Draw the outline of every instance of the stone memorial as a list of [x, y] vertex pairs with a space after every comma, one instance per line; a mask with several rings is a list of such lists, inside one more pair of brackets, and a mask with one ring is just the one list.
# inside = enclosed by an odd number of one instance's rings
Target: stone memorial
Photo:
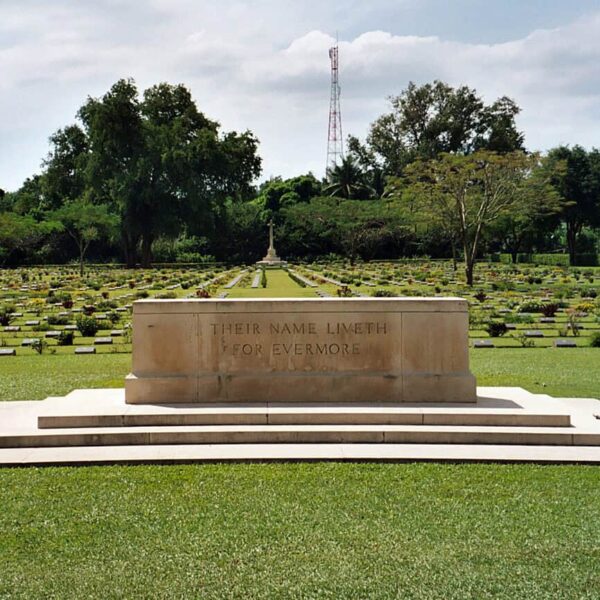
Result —
[[162, 300], [141, 300], [134, 303], [132, 373], [125, 379], [126, 403], [133, 404], [260, 402], [369, 402], [390, 403], [451, 402], [472, 403], [476, 401], [476, 385], [468, 363], [468, 324], [467, 301], [457, 298], [376, 298], [316, 299]]
[[266, 256], [256, 264], [263, 267], [282, 267], [287, 266], [287, 262], [282, 260], [277, 254], [274, 245], [273, 225], [273, 221], [270, 219], [269, 226], [269, 245]]

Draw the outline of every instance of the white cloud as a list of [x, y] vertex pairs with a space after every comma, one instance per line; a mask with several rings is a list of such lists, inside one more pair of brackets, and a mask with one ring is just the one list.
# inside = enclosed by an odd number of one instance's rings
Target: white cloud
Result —
[[115, 0], [87, 3], [65, 0], [29, 2], [0, 2], [0, 187], [15, 189], [25, 177], [35, 172], [47, 150], [47, 138], [55, 129], [70, 122], [87, 95], [102, 95], [118, 77], [134, 76], [141, 89], [162, 80], [189, 85], [201, 109], [228, 129], [253, 129], [261, 141], [265, 175], [292, 175], [312, 169], [320, 175], [324, 169], [329, 85], [328, 49], [334, 40], [330, 27], [336, 22], [352, 23], [357, 35], [340, 41], [343, 130], [363, 137], [371, 121], [387, 109], [386, 96], [399, 93], [411, 79], [419, 83], [436, 79], [475, 87], [489, 102], [502, 94], [512, 96], [524, 110], [518, 119], [529, 147], [543, 149], [562, 142], [592, 145], [600, 138], [600, 13], [549, 30], [537, 30], [522, 38], [495, 44], [467, 43], [436, 36], [392, 35], [393, 23], [380, 22], [380, 30], [360, 31], [360, 22], [376, 20], [377, 10], [384, 16], [391, 3], [381, 0], [374, 3], [277, 0], [198, 2], [190, 0], [153, 0], [144, 4]]

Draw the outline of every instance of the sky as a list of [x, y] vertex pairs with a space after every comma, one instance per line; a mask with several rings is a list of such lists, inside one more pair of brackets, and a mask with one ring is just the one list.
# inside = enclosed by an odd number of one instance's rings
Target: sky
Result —
[[279, 175], [287, 177], [311, 171], [320, 178], [325, 170], [329, 97], [329, 47], [339, 38], [342, 132], [364, 138], [371, 122], [388, 110], [388, 96], [399, 94], [411, 80], [420, 84], [439, 79], [454, 85], [469, 84], [488, 102], [507, 94], [523, 109], [517, 120], [529, 149], [542, 151], [558, 144], [600, 145], [600, 0], [105, 0], [0, 0], [0, 188], [13, 191], [39, 169], [49, 149], [48, 138], [54, 131], [75, 121], [77, 111], [88, 96], [101, 97], [118, 78], [133, 77], [141, 90], [162, 81], [187, 85], [202, 112], [220, 122], [224, 131], [251, 129], [259, 139], [264, 178]]

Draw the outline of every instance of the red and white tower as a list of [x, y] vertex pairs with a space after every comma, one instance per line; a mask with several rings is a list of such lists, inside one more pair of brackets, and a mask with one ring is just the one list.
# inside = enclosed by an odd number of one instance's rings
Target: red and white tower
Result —
[[335, 46], [329, 49], [329, 54], [331, 65], [331, 86], [329, 116], [328, 133], [327, 156], [326, 171], [336, 166], [343, 158], [343, 142], [340, 103], [339, 69], [338, 54], [338, 47], [337, 42]]

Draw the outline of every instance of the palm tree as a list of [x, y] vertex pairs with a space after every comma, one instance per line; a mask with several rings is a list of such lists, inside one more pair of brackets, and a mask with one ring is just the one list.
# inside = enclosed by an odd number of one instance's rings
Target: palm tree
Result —
[[370, 198], [375, 191], [367, 184], [364, 173], [352, 157], [344, 157], [340, 164], [328, 169], [327, 174], [328, 183], [323, 190], [326, 195], [350, 199]]

